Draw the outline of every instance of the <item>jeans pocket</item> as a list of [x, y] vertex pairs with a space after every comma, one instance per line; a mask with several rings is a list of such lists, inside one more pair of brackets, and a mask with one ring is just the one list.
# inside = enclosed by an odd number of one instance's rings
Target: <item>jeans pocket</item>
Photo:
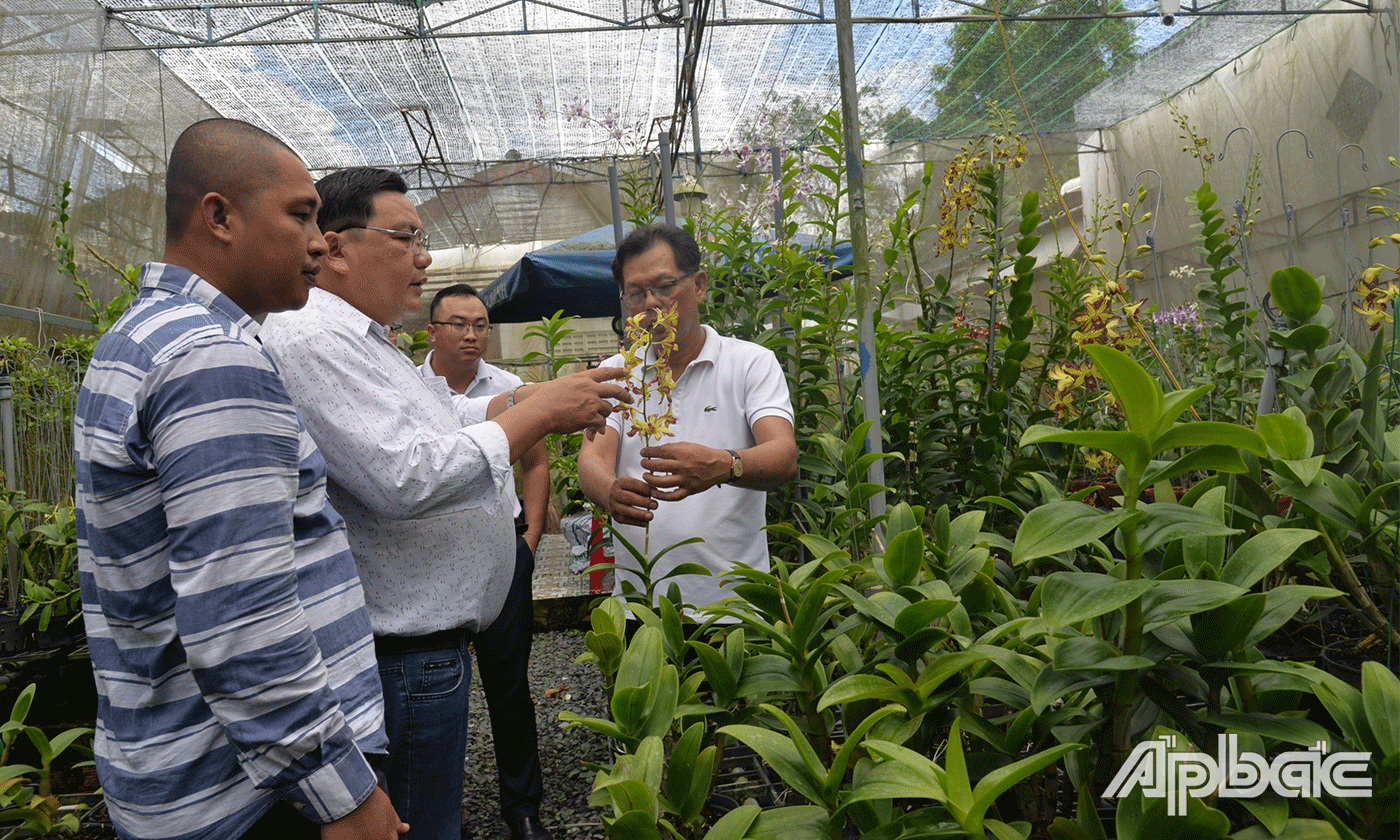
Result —
[[462, 655], [459, 649], [447, 649], [425, 657], [417, 663], [411, 684], [410, 700], [423, 700], [451, 695], [462, 686], [464, 672]]

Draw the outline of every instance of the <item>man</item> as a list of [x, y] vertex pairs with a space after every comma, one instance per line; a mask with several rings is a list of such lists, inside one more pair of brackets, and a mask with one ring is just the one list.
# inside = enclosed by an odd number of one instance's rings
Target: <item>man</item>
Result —
[[[723, 336], [700, 322], [699, 305], [708, 287], [698, 245], [690, 235], [675, 226], [657, 224], [636, 229], [619, 246], [611, 268], [628, 314], [647, 313], [644, 322], [650, 327], [661, 310], [673, 307], [677, 310], [676, 347], [668, 359], [673, 380], [674, 439], [644, 447], [640, 435], [628, 436], [623, 417], [615, 415], [604, 432], [584, 443], [579, 458], [580, 483], [589, 500], [608, 509], [615, 531], [640, 548], [644, 544], [643, 529], [650, 522], [650, 544], [656, 551], [697, 535], [705, 541], [684, 546], [663, 556], [653, 572], [657, 578], [682, 563], [695, 562], [710, 570], [714, 576], [686, 575], [674, 578], [687, 605], [704, 607], [731, 595], [719, 576], [740, 562], [765, 571], [769, 566], [765, 524], [766, 493], [796, 476], [797, 454], [788, 386], [774, 354], [757, 344]], [[616, 563], [640, 569], [638, 561], [618, 542]], [[614, 592], [620, 595], [624, 578], [643, 591], [638, 576], [619, 569]], [[651, 378], [656, 353], [649, 351], [644, 370], [633, 371], [632, 376]], [[620, 364], [620, 355], [603, 364]]]
[[[488, 705], [497, 764], [501, 814], [516, 836], [546, 836], [543, 831], [536, 831], [543, 788], [534, 705], [529, 686], [529, 661], [533, 628], [532, 583], [536, 550], [543, 534], [550, 490], [548, 455], [544, 440], [531, 447], [520, 459], [524, 523], [518, 523], [523, 511], [512, 482], [506, 482], [504, 506], [517, 520], [518, 542], [508, 548], [515, 575], [500, 614], [488, 627], [474, 635], [473, 646]], [[487, 309], [469, 284], [455, 284], [440, 290], [431, 302], [428, 331], [433, 348], [418, 370], [427, 381], [441, 377], [453, 392], [470, 397], [486, 397], [514, 390], [523, 384], [519, 377], [481, 359], [491, 328]]]
[[[625, 390], [606, 381], [622, 371], [599, 370], [516, 389], [487, 401], [467, 399], [421, 377], [413, 363], [388, 341], [386, 326], [419, 308], [430, 257], [421, 222], [401, 176], [382, 169], [358, 168], [334, 172], [316, 184], [322, 201], [318, 219], [328, 244], [322, 271], [303, 313], [268, 317], [262, 338], [278, 363], [308, 427], [325, 454], [330, 498], [345, 516], [375, 633], [389, 742], [389, 795], [399, 811], [412, 815], [412, 839], [453, 840], [459, 837], [470, 676], [467, 642], [496, 619], [513, 581], [515, 532], [502, 492], [512, 479], [511, 464], [550, 432], [566, 433], [602, 425]], [[512, 834], [529, 838], [549, 837], [534, 820], [512, 826]]]
[[110, 815], [123, 838], [394, 838], [405, 830], [365, 756], [386, 750], [383, 705], [364, 598], [341, 518], [328, 502], [321, 456], [302, 424], [273, 363], [258, 345], [258, 315], [303, 306], [326, 244], [315, 223], [319, 199], [304, 164], [278, 139], [246, 123], [215, 118], [192, 125], [175, 142], [167, 175], [167, 241], [162, 262], [144, 265], [140, 292], [125, 316], [98, 342], [78, 399], [74, 424], [79, 561], [85, 621], [99, 699], [94, 752]]

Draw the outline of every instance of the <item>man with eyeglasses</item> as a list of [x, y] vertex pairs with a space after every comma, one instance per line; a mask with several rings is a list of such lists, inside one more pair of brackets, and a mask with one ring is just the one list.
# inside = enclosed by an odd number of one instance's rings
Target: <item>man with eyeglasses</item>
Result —
[[[769, 566], [765, 524], [766, 493], [796, 476], [797, 454], [789, 389], [774, 353], [758, 344], [723, 336], [700, 321], [699, 306], [708, 286], [695, 239], [675, 226], [658, 224], [635, 229], [619, 246], [611, 268], [628, 314], [650, 313], [645, 320], [654, 324], [656, 312], [674, 307], [678, 313], [677, 346], [668, 360], [673, 380], [674, 437], [644, 447], [640, 436], [629, 435], [621, 415], [614, 415], [603, 433], [584, 443], [579, 458], [580, 485], [589, 499], [608, 510], [615, 530], [637, 547], [644, 544], [643, 530], [650, 522], [650, 545], [657, 551], [697, 535], [705, 541], [673, 549], [658, 561], [653, 576], [662, 576], [682, 563], [698, 563], [714, 576], [686, 575], [675, 577], [686, 605], [703, 608], [732, 594], [719, 577], [739, 562], [765, 571]], [[639, 570], [636, 559], [619, 543], [615, 562]], [[641, 590], [640, 578], [619, 569], [614, 593], [620, 595], [624, 578]], [[633, 377], [652, 377], [652, 370], [633, 370]], [[645, 367], [655, 365], [654, 353], [649, 353]], [[619, 355], [603, 364], [621, 364]]]
[[260, 336], [279, 366], [292, 398], [325, 458], [329, 496], [343, 516], [363, 583], [385, 699], [389, 800], [410, 825], [409, 840], [459, 840], [471, 665], [467, 647], [474, 634], [490, 627], [500, 613], [515, 575], [515, 532], [504, 489], [513, 480], [511, 464], [547, 435], [601, 427], [625, 390], [607, 381], [622, 371], [601, 369], [511, 391], [488, 400], [466, 398], [426, 379], [389, 339], [386, 326], [418, 310], [431, 256], [403, 177], [384, 169], [358, 168], [334, 172], [315, 184], [322, 204], [316, 218], [327, 243], [316, 285], [301, 313], [269, 316]]
[[[518, 499], [512, 482], [506, 484], [504, 504], [516, 519], [517, 542], [508, 550], [516, 572], [498, 618], [473, 637], [473, 647], [488, 706], [497, 765], [501, 813], [514, 837], [542, 839], [549, 836], [538, 822], [543, 786], [535, 711], [529, 683], [529, 665], [533, 627], [532, 579], [535, 566], [535, 553], [544, 531], [550, 491], [550, 480], [547, 447], [542, 440], [520, 457], [521, 493]], [[442, 378], [453, 392], [469, 397], [491, 397], [523, 386], [521, 378], [482, 359], [491, 329], [488, 311], [472, 286], [462, 283], [447, 286], [435, 295], [429, 308], [429, 335], [432, 347], [419, 371], [426, 380]]]

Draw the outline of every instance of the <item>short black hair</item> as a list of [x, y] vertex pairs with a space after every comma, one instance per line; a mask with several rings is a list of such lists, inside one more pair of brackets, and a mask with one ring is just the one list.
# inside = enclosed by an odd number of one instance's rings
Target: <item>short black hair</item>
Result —
[[183, 131], [172, 148], [167, 170], [165, 207], [167, 240], [174, 243], [182, 237], [197, 206], [203, 197], [212, 192], [236, 202], [270, 182], [277, 172], [272, 153], [279, 149], [296, 154], [286, 143], [263, 129], [239, 120], [214, 117], [194, 123]]
[[446, 287], [436, 293], [430, 305], [429, 316], [430, 320], [435, 318], [440, 303], [446, 298], [458, 296], [465, 297], [479, 297], [478, 293], [471, 285], [464, 283], [457, 283]]
[[400, 174], [386, 169], [370, 167], [355, 167], [336, 171], [320, 179], [315, 185], [322, 202], [317, 219], [318, 225], [323, 232], [342, 230], [346, 225], [365, 225], [373, 215], [373, 197], [382, 192], [408, 193], [408, 185]]
[[616, 283], [621, 288], [623, 284], [623, 268], [626, 261], [642, 254], [661, 241], [670, 246], [677, 268], [686, 275], [699, 271], [701, 266], [701, 253], [698, 243], [690, 234], [677, 226], [658, 223], [634, 229], [618, 246], [611, 268]]

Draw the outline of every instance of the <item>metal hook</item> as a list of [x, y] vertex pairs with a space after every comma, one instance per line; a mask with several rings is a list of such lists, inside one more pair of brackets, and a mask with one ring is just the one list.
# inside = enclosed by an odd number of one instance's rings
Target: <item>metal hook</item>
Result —
[[1361, 156], [1361, 168], [1363, 172], [1369, 171], [1365, 158], [1365, 151], [1359, 144], [1350, 143], [1341, 147], [1338, 152], [1336, 166], [1339, 207], [1340, 215], [1344, 232], [1350, 220], [1349, 213], [1344, 204], [1344, 193], [1342, 188], [1341, 159], [1346, 149], [1351, 148], [1357, 148]]
[[1159, 172], [1154, 169], [1143, 169], [1136, 174], [1134, 180], [1135, 188], [1144, 174], [1150, 173], [1157, 178], [1157, 188], [1152, 219], [1152, 226], [1145, 232], [1146, 243], [1149, 248], [1152, 258], [1154, 273], [1154, 280], [1158, 306], [1164, 306], [1165, 302], [1160, 275], [1160, 269], [1158, 255], [1155, 245], [1155, 226], [1159, 216], [1162, 187], [1162, 178]]
[[1218, 160], [1223, 162], [1226, 158], [1226, 152], [1230, 138], [1238, 131], [1245, 131], [1249, 138], [1249, 151], [1247, 161], [1253, 158], [1254, 152], [1254, 137], [1251, 129], [1246, 126], [1238, 126], [1226, 135]]
[[[1218, 160], [1224, 162], [1230, 138], [1238, 131], [1245, 131], [1249, 139], [1249, 150], [1245, 165], [1244, 183], [1240, 198], [1234, 202], [1234, 209], [1240, 225], [1241, 264], [1246, 278], [1246, 284], [1253, 294], [1253, 284], [1251, 276], [1249, 251], [1245, 225], [1245, 209], [1249, 186], [1249, 174], [1251, 162], [1254, 157], [1254, 138], [1252, 130], [1246, 126], [1238, 126], [1226, 135]], [[1257, 295], [1255, 299], [1257, 305]]]
[[1286, 236], [1287, 258], [1289, 266], [1295, 264], [1293, 236], [1294, 206], [1286, 199], [1286, 181], [1283, 175], [1281, 152], [1281, 142], [1283, 138], [1292, 133], [1296, 133], [1303, 137], [1305, 145], [1305, 151], [1308, 159], [1314, 159], [1307, 136], [1303, 131], [1296, 129], [1291, 129], [1282, 133], [1276, 140], [1276, 161], [1280, 185], [1280, 194], [1283, 201], [1283, 207], [1286, 226]]

